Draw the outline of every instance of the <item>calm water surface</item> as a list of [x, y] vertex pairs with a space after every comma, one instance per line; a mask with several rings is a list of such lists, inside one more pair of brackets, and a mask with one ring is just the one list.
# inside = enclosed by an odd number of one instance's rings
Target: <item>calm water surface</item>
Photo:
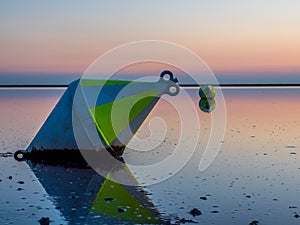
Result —
[[[166, 223], [177, 224], [184, 222], [183, 218], [202, 224], [248, 224], [255, 220], [262, 224], [300, 224], [300, 193], [300, 88], [237, 88], [235, 89], [223, 89], [227, 111], [227, 126], [220, 153], [210, 167], [203, 172], [199, 172], [198, 165], [209, 137], [211, 125], [211, 114], [204, 113], [199, 110], [201, 129], [199, 142], [192, 158], [183, 169], [166, 181], [150, 186], [134, 188], [124, 187], [131, 196], [144, 206], [140, 209], [128, 196], [117, 196], [114, 207], [126, 207], [126, 212], [108, 210], [110, 206], [102, 204], [98, 191], [102, 188], [102, 194], [114, 186], [105, 182], [103, 178], [91, 170], [86, 169], [57, 167], [49, 165], [38, 165], [27, 162], [16, 162], [10, 154], [0, 154], [0, 224], [39, 224], [38, 220], [44, 217], [49, 217], [52, 224], [129, 224], [144, 223], [148, 217], [149, 223], [158, 223], [145, 211], [138, 213], [143, 207]], [[14, 152], [26, 148], [51, 111], [64, 91], [64, 89], [0, 89], [1, 115], [0, 120], [0, 153]], [[127, 164], [149, 164], [162, 159], [172, 152], [176, 143], [179, 118], [173, 113], [162, 113], [173, 109], [167, 102], [160, 101], [147, 120], [162, 114], [168, 127], [168, 133], [164, 142], [158, 146], [148, 157], [136, 156], [129, 148], [123, 156]], [[150, 133], [146, 121], [136, 136], [144, 137]], [[196, 105], [199, 100], [196, 89], [189, 89], [189, 93], [193, 98]], [[196, 207], [203, 214], [193, 217], [189, 212]], [[106, 204], [111, 204], [109, 199], [105, 198]], [[182, 148], [182, 152], [190, 150]], [[130, 209], [133, 204], [136, 208]]]

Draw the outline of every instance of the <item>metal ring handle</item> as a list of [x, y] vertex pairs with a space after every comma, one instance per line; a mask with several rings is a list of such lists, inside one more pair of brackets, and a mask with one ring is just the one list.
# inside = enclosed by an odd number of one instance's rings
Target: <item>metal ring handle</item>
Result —
[[14, 155], [15, 160], [20, 161], [24, 161], [26, 159], [26, 155], [29, 154], [24, 150], [19, 150], [15, 152]]
[[167, 75], [170, 77], [168, 80], [164, 79], [164, 80], [169, 81], [169, 80], [174, 82], [177, 83], [178, 81], [178, 79], [176, 78], [174, 78], [174, 76], [172, 72], [168, 70], [164, 70], [160, 75], [161, 79], [162, 78]]
[[[180, 89], [179, 91], [179, 86], [174, 84], [175, 85], [170, 84], [172, 85], [169, 85], [167, 92], [167, 94], [169, 94], [171, 96], [175, 96], [179, 93]], [[175, 88], [175, 91], [171, 91], [172, 88]]]

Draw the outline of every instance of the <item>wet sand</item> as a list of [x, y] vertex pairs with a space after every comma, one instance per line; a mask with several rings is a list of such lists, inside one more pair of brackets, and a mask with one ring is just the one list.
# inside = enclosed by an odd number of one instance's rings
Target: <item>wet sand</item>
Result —
[[[199, 111], [201, 122], [201, 137], [193, 157], [184, 168], [167, 180], [155, 185], [138, 187], [135, 191], [143, 194], [151, 204], [160, 219], [159, 223], [182, 224], [191, 224], [195, 222], [202, 224], [300, 224], [300, 217], [300, 161], [299, 157], [300, 141], [300, 104], [299, 99], [300, 89], [255, 89], [224, 89], [227, 111], [227, 125], [221, 151], [211, 166], [203, 172], [199, 172], [198, 165], [209, 137], [211, 125], [211, 116]], [[91, 213], [96, 196], [103, 183], [103, 178], [86, 169], [73, 167], [69, 168], [47, 165], [18, 162], [11, 156], [16, 150], [25, 149], [45, 119], [63, 91], [59, 90], [35, 91], [22, 91], [17, 94], [3, 89], [0, 93], [1, 106], [0, 151], [0, 192], [2, 193], [0, 201], [0, 224], [40, 224], [39, 219], [49, 218], [51, 224], [87, 224], [135, 224], [117, 215], [131, 212], [121, 207], [115, 209], [113, 216], [104, 210]], [[163, 143], [147, 155], [129, 150], [125, 150], [124, 159], [127, 164], [150, 164], [158, 161], [172, 153], [177, 136], [177, 119], [170, 114], [170, 132]], [[169, 106], [161, 102], [150, 116], [158, 116]], [[142, 126], [138, 135], [142, 137], [148, 134], [149, 128]], [[106, 204], [115, 203], [110, 196], [102, 199]], [[191, 95], [195, 96], [195, 105], [198, 101], [196, 91], [190, 90]], [[115, 198], [120, 205], [125, 205], [124, 200]], [[135, 197], [141, 202], [142, 197]]]

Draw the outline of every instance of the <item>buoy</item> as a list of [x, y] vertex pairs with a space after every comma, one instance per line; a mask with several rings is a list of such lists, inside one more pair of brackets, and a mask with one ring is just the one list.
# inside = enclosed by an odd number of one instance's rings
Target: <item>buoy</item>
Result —
[[199, 95], [201, 99], [213, 99], [215, 97], [216, 93], [216, 92], [213, 86], [209, 85], [204, 85], [200, 87], [199, 90]]
[[[20, 160], [29, 159], [33, 157], [41, 158], [48, 157], [64, 157], [64, 154], [73, 153], [79, 150], [77, 141], [83, 142], [85, 150], [107, 149], [113, 156], [117, 157], [122, 155], [125, 147], [151, 111], [163, 94], [167, 94], [174, 96], [178, 94], [179, 90], [178, 81], [173, 75], [172, 71], [163, 71], [156, 82], [144, 82], [121, 80], [107, 80], [79, 79], [71, 82], [63, 95], [29, 145], [26, 150], [18, 151], [15, 154], [15, 159]], [[117, 116], [112, 117], [113, 110], [117, 112]], [[83, 99], [81, 101], [75, 101], [75, 97]], [[90, 132], [95, 129], [97, 132]]]

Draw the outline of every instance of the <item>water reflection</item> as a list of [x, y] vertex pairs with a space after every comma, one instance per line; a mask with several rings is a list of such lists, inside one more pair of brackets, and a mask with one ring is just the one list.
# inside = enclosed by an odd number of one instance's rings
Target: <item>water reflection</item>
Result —
[[[88, 166], [81, 166], [69, 164], [67, 166], [48, 161], [49, 162], [26, 161], [56, 206], [56, 209], [60, 211], [65, 219], [70, 224], [134, 224], [138, 223], [147, 224], [156, 224], [160, 223], [159, 214], [153, 204], [148, 197], [146, 192], [139, 186], [124, 186], [104, 178]], [[127, 179], [131, 179], [137, 183], [137, 182], [124, 163], [124, 168], [119, 168], [119, 170], [127, 171]], [[113, 173], [118, 172], [114, 167], [107, 175], [107, 179]]]
[[[182, 219], [193, 220], [202, 224], [248, 224], [254, 221], [264, 224], [280, 225], [285, 224], [294, 225], [299, 224], [300, 204], [300, 168], [299, 164], [300, 128], [300, 103], [299, 99], [300, 89], [242, 88], [244, 89], [224, 89], [227, 111], [227, 126], [224, 140], [220, 140], [222, 144], [221, 152], [211, 166], [205, 172], [199, 172], [198, 164], [209, 138], [211, 127], [211, 114], [197, 110], [201, 121], [201, 134], [196, 152], [191, 160], [182, 170], [171, 178], [161, 183], [143, 188], [135, 187], [133, 194], [125, 188], [130, 195], [143, 194], [149, 204], [149, 211], [161, 218], [172, 217], [171, 225]], [[50, 217], [50, 224], [134, 224], [135, 222], [113, 216], [102, 210], [101, 205], [94, 204], [102, 186], [106, 187], [98, 199], [103, 206], [117, 203], [115, 195], [106, 197], [111, 184], [87, 168], [54, 166], [48, 163], [26, 162], [17, 162], [11, 157], [0, 157], [0, 192], [0, 224], [37, 224], [40, 217]], [[4, 153], [26, 148], [64, 91], [50, 90], [45, 91], [37, 90], [27, 97], [25, 91], [18, 92], [0, 91], [1, 114], [0, 121], [0, 152]], [[177, 131], [180, 121], [174, 113], [168, 113], [166, 122], [169, 128], [167, 137], [160, 146], [146, 156], [144, 154], [138, 157], [126, 148], [124, 157], [127, 164], [147, 164], [161, 160], [171, 154], [177, 139]], [[154, 117], [173, 109], [161, 100], [151, 115]], [[198, 89], [190, 89], [189, 93], [193, 98], [195, 105], [199, 102]], [[142, 126], [137, 135], [142, 138], [147, 137], [149, 130], [147, 126]], [[196, 207], [203, 214], [193, 217], [189, 212]], [[117, 216], [121, 214], [123, 207], [116, 213], [116, 205], [112, 205], [113, 211]], [[101, 212], [93, 211], [93, 207], [98, 208]], [[127, 203], [120, 201], [120, 207]], [[134, 197], [140, 202], [140, 198]]]
[[208, 113], [212, 112], [215, 109], [216, 105], [216, 101], [213, 99], [204, 99], [202, 98], [199, 102], [199, 107], [201, 110], [202, 111]]

